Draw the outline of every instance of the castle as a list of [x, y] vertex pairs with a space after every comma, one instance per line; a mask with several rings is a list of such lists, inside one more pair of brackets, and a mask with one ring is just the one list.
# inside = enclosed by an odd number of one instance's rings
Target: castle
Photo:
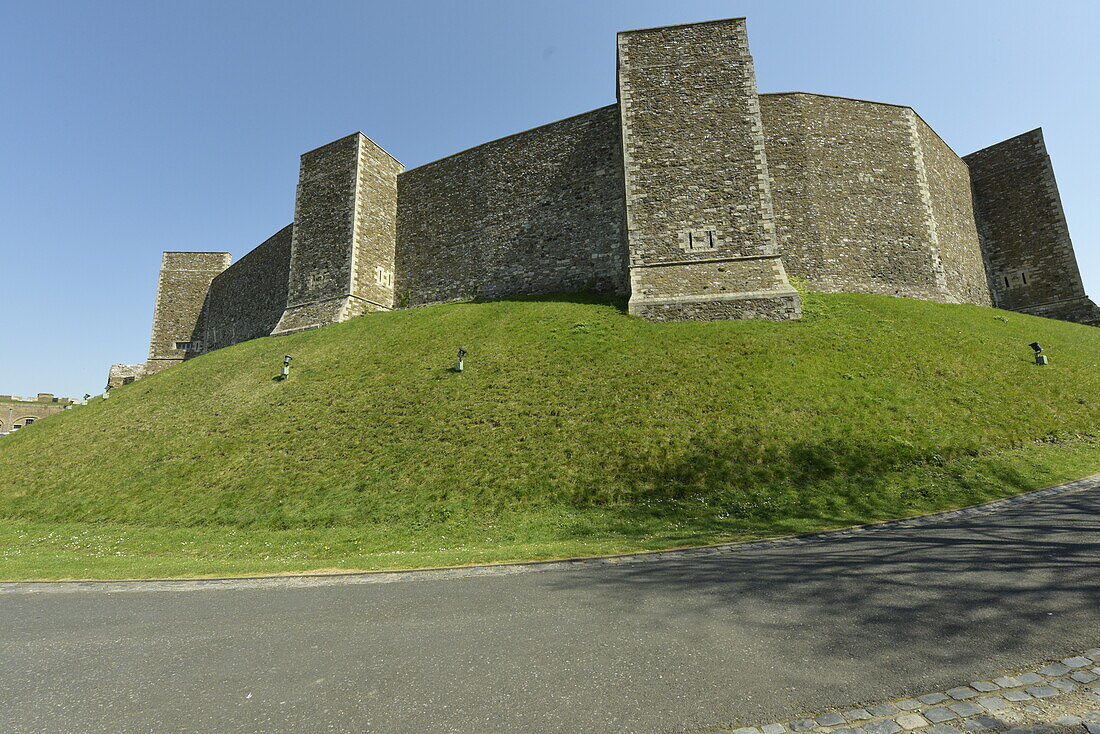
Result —
[[56, 397], [50, 393], [38, 393], [36, 397], [23, 397], [8, 395], [0, 395], [0, 436], [6, 435], [44, 418], [67, 409], [77, 403], [73, 399], [62, 397]]
[[790, 277], [814, 291], [874, 293], [997, 307], [1100, 326], [1100, 310], [1084, 292], [1042, 131], [1034, 130], [961, 158], [908, 106], [809, 93], [758, 94], [743, 17], [618, 33], [617, 103], [484, 144], [410, 170], [360, 132], [302, 154], [293, 221], [235, 263], [223, 252], [164, 252], [158, 283], [149, 358], [145, 364], [112, 366], [111, 388], [205, 352], [262, 336], [285, 334], [343, 321], [361, 314], [477, 296], [496, 297], [595, 290], [629, 296], [629, 312], [649, 320], [798, 319], [800, 301]]

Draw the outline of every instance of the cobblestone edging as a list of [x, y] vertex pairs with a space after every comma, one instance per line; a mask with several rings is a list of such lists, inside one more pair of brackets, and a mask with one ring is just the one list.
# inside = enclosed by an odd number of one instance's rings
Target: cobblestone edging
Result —
[[[836, 539], [903, 528], [919, 527], [945, 520], [995, 512], [1053, 497], [1100, 488], [1100, 474], [970, 507], [839, 529], [757, 541], [725, 543], [671, 550], [538, 561], [510, 562], [467, 566], [337, 573], [191, 579], [25, 581], [0, 581], [0, 593], [35, 593], [91, 591], [110, 592], [133, 591], [173, 591], [227, 589], [280, 588], [359, 583], [382, 583], [431, 578], [437, 579], [510, 574], [591, 566], [645, 563], [666, 560], [684, 560], [789, 546], [826, 543]], [[887, 734], [881, 731], [867, 734]]]
[[1007, 731], [1011, 734], [1037, 734], [1071, 729], [1090, 734], [1100, 734], [1100, 647], [1026, 672], [995, 676], [945, 690], [859, 708], [832, 711], [770, 724], [712, 729], [706, 731], [740, 734], [897, 734], [902, 731], [917, 734], [959, 734], [986, 730]]

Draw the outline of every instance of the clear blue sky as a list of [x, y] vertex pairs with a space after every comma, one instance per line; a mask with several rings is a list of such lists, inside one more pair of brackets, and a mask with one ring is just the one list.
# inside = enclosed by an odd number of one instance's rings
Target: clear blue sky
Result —
[[226, 250], [238, 258], [291, 220], [299, 154], [360, 129], [410, 168], [485, 141], [611, 103], [615, 96], [615, 31], [626, 29], [745, 15], [762, 92], [803, 90], [912, 105], [962, 155], [1041, 125], [1045, 132], [1089, 293], [1100, 297], [1100, 148], [1097, 144], [1096, 50], [1100, 3], [1081, 2], [820, 2], [680, 0], [321, 1], [55, 2], [38, 0], [0, 4], [0, 288], [0, 393], [81, 395], [101, 392], [110, 363], [145, 361], [161, 250]]

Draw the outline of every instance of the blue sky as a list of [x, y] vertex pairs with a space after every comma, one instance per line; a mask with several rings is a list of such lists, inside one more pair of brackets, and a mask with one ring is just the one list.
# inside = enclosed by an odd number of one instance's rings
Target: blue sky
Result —
[[291, 220], [299, 154], [360, 129], [410, 168], [482, 142], [611, 103], [615, 93], [614, 35], [617, 30], [746, 15], [760, 91], [812, 91], [912, 105], [962, 155], [1042, 125], [1052, 156], [1087, 290], [1100, 297], [1100, 215], [1095, 120], [1100, 117], [1095, 50], [1100, 8], [1096, 2], [781, 2], [606, 0], [403, 2], [245, 2], [48, 2], [0, 3], [0, 271], [5, 299], [0, 311], [0, 393], [81, 395], [100, 392], [112, 362], [142, 362], [146, 355], [161, 250], [226, 250], [238, 258]]

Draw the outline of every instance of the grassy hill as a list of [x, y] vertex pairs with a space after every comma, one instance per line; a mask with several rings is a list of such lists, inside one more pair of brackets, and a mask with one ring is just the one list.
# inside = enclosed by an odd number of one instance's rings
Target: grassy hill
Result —
[[[313, 569], [397, 567], [655, 548], [834, 527], [977, 502], [1100, 471], [1100, 329], [983, 308], [875, 296], [807, 294], [802, 322], [648, 323], [624, 314], [620, 304], [585, 297], [455, 304], [376, 314], [294, 336], [254, 340], [195, 359], [0, 439], [0, 578], [241, 573]], [[1049, 349], [1050, 366], [1035, 366], [1028, 344], [1036, 339]], [[284, 353], [295, 357], [289, 381], [275, 381]], [[450, 372], [458, 347], [469, 349], [464, 373]]]

